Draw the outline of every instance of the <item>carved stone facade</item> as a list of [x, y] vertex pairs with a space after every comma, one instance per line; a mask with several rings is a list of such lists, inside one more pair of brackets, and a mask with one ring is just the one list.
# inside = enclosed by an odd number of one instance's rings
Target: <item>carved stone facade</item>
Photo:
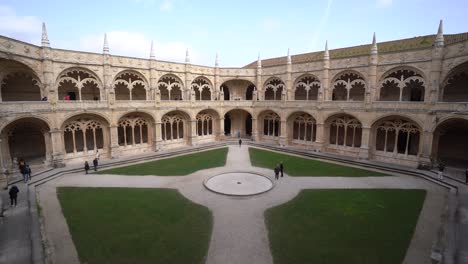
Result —
[[186, 63], [161, 62], [153, 56], [148, 60], [109, 55], [109, 47], [101, 54], [52, 49], [44, 39], [41, 47], [0, 36], [0, 165], [4, 175], [0, 180], [6, 181], [5, 175], [15, 170], [15, 161], [22, 158], [31, 163], [40, 163], [50, 166], [62, 166], [69, 162], [91, 160], [99, 149], [102, 159], [222, 140], [231, 137], [248, 137], [252, 140], [299, 147], [315, 151], [412, 166], [428, 166], [439, 159], [450, 165], [457, 166], [468, 163], [467, 136], [468, 128], [468, 33], [444, 35], [440, 31], [438, 35], [420, 37], [421, 43], [411, 39], [319, 52], [256, 61], [242, 68], [226, 68], [192, 65], [188, 59]]

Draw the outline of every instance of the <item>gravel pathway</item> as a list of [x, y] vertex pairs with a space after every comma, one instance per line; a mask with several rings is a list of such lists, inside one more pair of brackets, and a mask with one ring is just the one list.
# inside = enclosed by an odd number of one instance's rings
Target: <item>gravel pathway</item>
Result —
[[256, 196], [242, 197], [228, 196], [214, 193], [206, 189], [202, 184], [205, 179], [217, 174], [242, 170], [250, 171], [268, 175], [273, 179], [273, 171], [251, 166], [247, 146], [229, 146], [228, 158], [225, 167], [211, 169], [199, 171], [187, 176], [160, 177], [156, 176], [85, 175], [79, 174], [62, 176], [41, 186], [37, 189], [39, 202], [42, 206], [45, 217], [45, 232], [53, 253], [52, 257], [56, 263], [79, 263], [76, 251], [58, 201], [55, 187], [64, 186], [149, 188], [170, 188], [177, 189], [187, 198], [210, 209], [214, 217], [214, 226], [206, 263], [211, 264], [220, 263], [224, 264], [247, 263], [265, 264], [273, 262], [270, 250], [263, 214], [266, 209], [286, 202], [294, 198], [301, 189], [385, 188], [408, 189], [424, 189], [428, 191], [415, 233], [405, 259], [404, 263], [431, 263], [429, 258], [432, 244], [436, 237], [441, 218], [441, 214], [445, 205], [447, 192], [444, 188], [415, 177], [405, 176], [375, 177], [290, 177], [286, 175], [278, 181], [272, 190]]

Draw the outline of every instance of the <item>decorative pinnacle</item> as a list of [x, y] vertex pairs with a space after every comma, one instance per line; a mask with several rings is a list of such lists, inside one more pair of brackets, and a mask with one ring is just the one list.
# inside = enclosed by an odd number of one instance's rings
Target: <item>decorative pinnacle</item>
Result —
[[44, 22], [42, 24], [42, 37], [41, 41], [42, 47], [50, 47], [50, 43], [48, 39], [46, 28], [46, 26]]
[[186, 63], [190, 63], [189, 49], [187, 47], [186, 52], [185, 64]]
[[219, 66], [218, 53], [216, 53], [215, 62], [215, 67], [218, 67]]
[[371, 52], [369, 53], [373, 54], [377, 54], [378, 53], [378, 49], [376, 39], [376, 34], [374, 31], [372, 44], [371, 48]]
[[443, 47], [444, 45], [443, 27], [443, 20], [440, 20], [440, 22], [437, 34], [435, 41], [435, 46], [438, 47]]
[[107, 34], [105, 32], [104, 39], [103, 54], [109, 54], [109, 46], [107, 38]]
[[257, 64], [257, 68], [261, 68], [262, 66], [261, 60], [260, 57], [260, 51], [258, 54]]
[[152, 40], [151, 42], [150, 55], [150, 59], [153, 59], [154, 61], [155, 58], [154, 45]]
[[291, 64], [292, 62], [290, 54], [290, 50], [288, 47], [287, 58], [287, 64]]
[[327, 60], [330, 58], [329, 53], [328, 46], [328, 42], [327, 40], [325, 46], [324, 59]]

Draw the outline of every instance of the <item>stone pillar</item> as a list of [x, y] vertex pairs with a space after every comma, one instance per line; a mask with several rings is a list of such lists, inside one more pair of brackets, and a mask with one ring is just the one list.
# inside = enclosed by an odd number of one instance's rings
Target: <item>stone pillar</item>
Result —
[[255, 120], [252, 116], [252, 139], [253, 141], [257, 141], [259, 140], [258, 135], [258, 123], [256, 117]]
[[[7, 169], [4, 164], [3, 155], [3, 151], [2, 144], [3, 146], [3, 141], [0, 137], [0, 189], [7, 189], [8, 187], [7, 170]], [[2, 210], [1, 206], [0, 208], [0, 212]], [[0, 197], [1, 200], [3, 198], [1, 197]]]
[[371, 127], [362, 127], [362, 128], [361, 146], [360, 149], [359, 158], [368, 159], [369, 157], [370, 136]]
[[365, 92], [365, 103], [370, 103], [374, 101], [377, 101], [379, 97], [377, 83], [377, 72], [378, 56], [376, 55], [371, 55], [370, 58], [368, 76], [368, 86]]
[[317, 123], [316, 126], [316, 141], [315, 141], [318, 148], [318, 149], [322, 150], [325, 144], [326, 137], [325, 136], [325, 128], [324, 124]]
[[113, 158], [118, 158], [120, 155], [119, 151], [118, 136], [118, 126], [116, 125], [112, 125], [108, 128], [110, 128], [110, 157]]
[[419, 148], [420, 154], [419, 156], [418, 167], [422, 169], [428, 169], [428, 170], [432, 168], [431, 157], [433, 145], [432, 146], [434, 135], [434, 134], [429, 131], [425, 130], [422, 134], [422, 139], [421, 137]]
[[65, 148], [63, 140], [63, 131], [64, 130], [54, 129], [50, 131], [52, 147], [52, 166], [56, 168], [65, 167], [64, 158], [65, 152]]
[[218, 138], [223, 137], [225, 135], [224, 132], [224, 126], [225, 122], [224, 124], [225, 119], [223, 118], [219, 118], [219, 127]]
[[155, 126], [154, 132], [155, 130], [154, 142], [156, 152], [157, 151], [162, 150], [163, 146], [162, 137], [162, 131], [161, 127], [162, 123], [159, 121], [152, 124]]
[[197, 141], [198, 137], [197, 132], [197, 121], [195, 120], [191, 120], [189, 124], [190, 124], [190, 129], [189, 144], [193, 146], [196, 146], [198, 142]]
[[110, 59], [110, 55], [108, 54], [104, 54], [103, 57], [103, 86], [105, 87], [102, 87], [101, 92], [100, 101], [103, 101], [108, 100], [108, 95], [111, 89], [112, 91], [112, 85], [111, 72]]
[[281, 146], [285, 146], [287, 142], [287, 124], [286, 120], [283, 120], [283, 118], [280, 122], [280, 138], [279, 143]]

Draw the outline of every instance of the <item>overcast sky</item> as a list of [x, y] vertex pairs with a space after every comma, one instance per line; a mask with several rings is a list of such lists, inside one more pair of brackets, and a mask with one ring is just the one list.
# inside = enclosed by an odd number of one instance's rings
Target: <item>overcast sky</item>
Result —
[[431, 34], [435, 34], [440, 19], [444, 19], [444, 34], [468, 32], [468, 0], [307, 0], [271, 1], [219, 0], [115, 0], [111, 1], [85, 0], [76, 1], [40, 0], [23, 1], [17, 0], [0, 0], [0, 34], [35, 44], [40, 46], [41, 30], [41, 22], [46, 24], [51, 47], [101, 53], [104, 33], [107, 33], [111, 54], [149, 58], [150, 44], [153, 39], [157, 59], [181, 62], [185, 60], [185, 49], [189, 48], [192, 64], [214, 65], [215, 54], [219, 53], [220, 67], [236, 67], [243, 66], [255, 60], [259, 52], [262, 58], [285, 56], [289, 47], [292, 54], [297, 54], [322, 50], [327, 39], [330, 49], [366, 44], [371, 42], [373, 32], [376, 32], [378, 41], [384, 41]]

